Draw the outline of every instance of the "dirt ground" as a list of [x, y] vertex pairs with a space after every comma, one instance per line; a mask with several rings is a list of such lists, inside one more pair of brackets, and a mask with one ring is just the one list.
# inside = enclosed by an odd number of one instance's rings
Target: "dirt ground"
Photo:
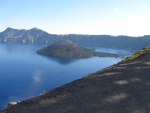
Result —
[[1, 113], [150, 113], [150, 53], [147, 53], [146, 55], [134, 60], [125, 62], [124, 63], [120, 63], [99, 71], [90, 75], [74, 81], [70, 83], [60, 87], [52, 90], [40, 96], [34, 97], [34, 98], [23, 101], [16, 105], [8, 107], [0, 112]]

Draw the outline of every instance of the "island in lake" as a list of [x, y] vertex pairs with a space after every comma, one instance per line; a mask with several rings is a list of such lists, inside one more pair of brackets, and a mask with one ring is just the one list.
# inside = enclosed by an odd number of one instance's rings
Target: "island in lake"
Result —
[[83, 47], [80, 46], [76, 44], [69, 40], [63, 39], [65, 40], [60, 40], [54, 44], [48, 46], [41, 49], [36, 52], [38, 54], [40, 54], [46, 56], [54, 56], [62, 58], [76, 59], [83, 58], [88, 58], [93, 56], [106, 57], [118, 57], [121, 55], [110, 53], [100, 52], [96, 52], [95, 50]]

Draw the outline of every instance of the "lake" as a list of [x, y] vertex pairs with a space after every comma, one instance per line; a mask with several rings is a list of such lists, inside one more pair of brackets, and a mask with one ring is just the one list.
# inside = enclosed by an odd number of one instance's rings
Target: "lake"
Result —
[[[63, 59], [52, 57], [47, 57], [41, 56], [36, 54], [36, 50], [44, 46], [42, 45], [21, 45], [15, 44], [17, 45], [0, 44], [0, 109], [4, 108], [9, 102], [14, 101], [20, 101], [38, 95], [43, 92], [55, 88], [72, 81], [76, 79], [78, 79], [89, 73], [102, 69], [118, 62], [122, 59], [120, 58], [98, 57], [94, 57], [86, 59], [76, 59], [71, 60]], [[117, 53], [128, 56], [132, 53], [130, 51], [114, 49], [106, 48], [95, 47], [96, 50], [106, 52]]]

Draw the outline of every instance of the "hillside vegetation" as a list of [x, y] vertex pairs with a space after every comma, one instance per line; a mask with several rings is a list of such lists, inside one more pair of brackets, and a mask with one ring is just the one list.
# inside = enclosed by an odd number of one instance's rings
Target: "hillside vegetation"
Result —
[[150, 52], [150, 46], [149, 46], [145, 48], [144, 48], [140, 50], [139, 50], [131, 55], [131, 56], [127, 57], [121, 61], [123, 61], [123, 62], [127, 61], [138, 58], [143, 56], [147, 53]]

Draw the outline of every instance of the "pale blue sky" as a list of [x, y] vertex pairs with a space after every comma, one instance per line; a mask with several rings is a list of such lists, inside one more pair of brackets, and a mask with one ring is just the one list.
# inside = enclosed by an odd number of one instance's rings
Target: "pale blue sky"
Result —
[[150, 0], [0, 0], [0, 32], [5, 30], [8, 27], [19, 29], [30, 29], [36, 27], [43, 30], [53, 34], [69, 34], [73, 33], [78, 34], [97, 34], [120, 35], [128, 35], [132, 36], [149, 35], [150, 33]]

